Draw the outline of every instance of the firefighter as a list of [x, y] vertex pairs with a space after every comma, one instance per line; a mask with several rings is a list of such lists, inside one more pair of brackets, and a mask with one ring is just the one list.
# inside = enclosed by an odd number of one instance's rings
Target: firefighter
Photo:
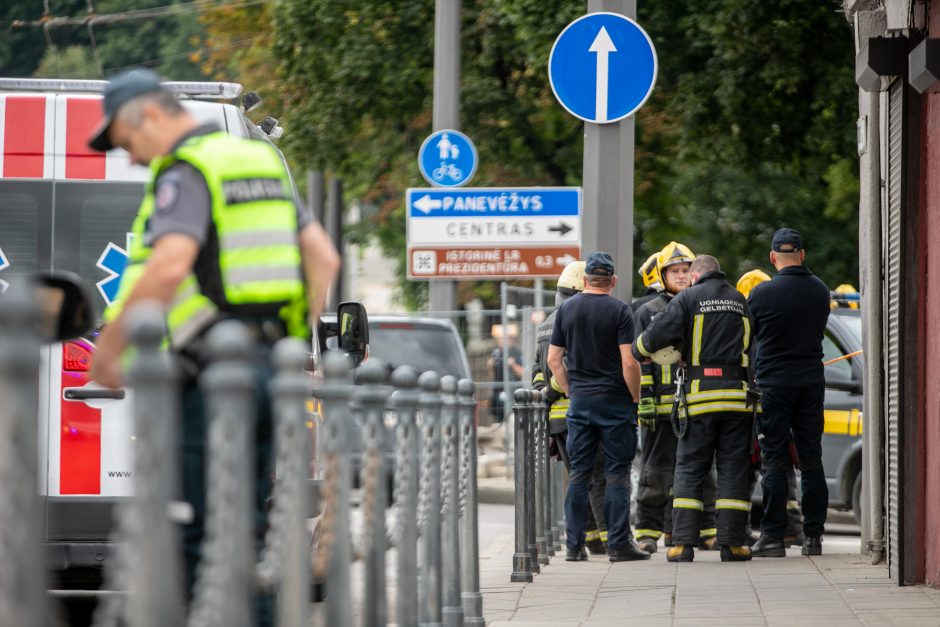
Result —
[[[798, 462], [792, 438], [789, 446], [792, 463], [786, 468], [788, 487], [787, 508], [787, 527], [783, 542], [787, 548], [794, 545], [802, 546], [804, 539], [802, 530], [803, 518], [796, 490], [795, 466]], [[771, 277], [760, 269], [754, 269], [742, 275], [736, 284], [736, 288], [747, 298], [754, 287], [766, 281], [770, 281]], [[752, 468], [749, 493], [753, 494], [758, 477], [758, 472], [760, 468], [760, 452], [758, 443], [755, 436], [752, 458]], [[753, 536], [749, 523], [748, 528], [749, 543], [757, 542], [757, 538]], [[756, 362], [756, 345], [754, 358]]]
[[[669, 423], [675, 387], [675, 365], [661, 365], [654, 363], [643, 363], [642, 368], [639, 420], [641, 433], [641, 470], [636, 499], [637, 505], [637, 520], [634, 534], [640, 548], [652, 553], [656, 551], [658, 539], [662, 536], [667, 547], [671, 545], [672, 515], [671, 500], [675, 467], [677, 439]], [[679, 242], [671, 242], [656, 255], [656, 274], [664, 287], [656, 292], [656, 297], [642, 305], [636, 312], [634, 325], [638, 334], [648, 328], [656, 317], [664, 311], [674, 296], [689, 286], [689, 268], [695, 257], [689, 248]], [[707, 550], [717, 550], [714, 503], [715, 493], [714, 474], [710, 471], [706, 479], [703, 524], [700, 531], [699, 548]]]
[[[550, 407], [549, 412], [549, 432], [551, 440], [550, 446], [553, 455], [562, 460], [566, 468], [570, 472], [570, 461], [566, 449], [567, 431], [566, 416], [570, 399], [557, 387], [547, 363], [547, 354], [556, 312], [552, 312], [538, 328], [536, 334], [537, 348], [535, 360], [532, 371], [532, 386], [538, 390], [547, 389], [545, 398]], [[589, 494], [590, 508], [588, 512], [585, 545], [591, 553], [597, 555], [606, 554], [607, 533], [603, 513], [603, 499], [606, 486], [604, 475], [603, 454], [599, 450], [592, 477], [592, 486]], [[555, 303], [556, 308], [569, 298], [581, 292], [584, 287], [584, 261], [576, 261], [568, 264], [557, 280]]]
[[[169, 347], [178, 363], [187, 365], [181, 392], [181, 473], [184, 499], [191, 505], [191, 519], [183, 528], [186, 588], [192, 594], [205, 531], [207, 414], [197, 375], [206, 366], [205, 335], [214, 324], [226, 318], [241, 321], [256, 338], [251, 364], [256, 388], [255, 459], [245, 461], [253, 466], [255, 498], [253, 520], [263, 520], [273, 474], [272, 419], [267, 385], [273, 374], [271, 355], [274, 343], [283, 336], [307, 337], [310, 317], [319, 316], [330, 281], [335, 277], [341, 259], [322, 227], [308, 219], [295, 201], [289, 174], [277, 151], [263, 142], [233, 138], [214, 125], [200, 124], [161, 83], [158, 76], [148, 70], [134, 70], [114, 78], [104, 90], [104, 118], [88, 145], [101, 153], [116, 148], [126, 148], [134, 164], [149, 165], [151, 177], [135, 221], [129, 259], [116, 301], [106, 314], [109, 321], [99, 337], [90, 376], [108, 388], [122, 385], [120, 358], [128, 343], [124, 326], [127, 311], [136, 303], [154, 301], [165, 307]], [[273, 625], [273, 597], [259, 596], [255, 616], [257, 625]], [[263, 525], [254, 525], [257, 541], [263, 540]]]
[[675, 375], [680, 379], [670, 421], [678, 434], [673, 506], [673, 546], [667, 550], [667, 560], [673, 562], [692, 562], [700, 534], [705, 479], [714, 461], [717, 467], [717, 494], [716, 505], [717, 535], [722, 561], [744, 561], [752, 559], [750, 549], [746, 544], [745, 530], [750, 508], [748, 489], [749, 458], [752, 435], [752, 402], [749, 395], [747, 370], [750, 363], [751, 320], [745, 298], [727, 282], [716, 258], [702, 254], [693, 261], [690, 270], [692, 285], [674, 297], [652, 326], [637, 337], [632, 349], [636, 358], [646, 360], [666, 349], [680, 345], [684, 365]]
[[642, 279], [645, 290], [641, 296], [634, 299], [629, 305], [634, 313], [647, 302], [654, 299], [659, 295], [663, 288], [659, 268], [659, 262], [660, 250], [651, 255], [640, 267], [638, 271]]

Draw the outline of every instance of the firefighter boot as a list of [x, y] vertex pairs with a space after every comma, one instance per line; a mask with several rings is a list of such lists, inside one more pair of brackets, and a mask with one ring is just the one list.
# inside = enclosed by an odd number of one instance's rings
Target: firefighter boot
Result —
[[699, 539], [698, 548], [702, 550], [711, 551], [718, 551], [719, 549], [718, 541], [716, 536], [711, 536], [707, 537], [702, 537]]
[[598, 531], [596, 528], [587, 532], [585, 538], [585, 545], [590, 554], [595, 555], [607, 555], [607, 549], [605, 540], [607, 535], [606, 531]]
[[720, 550], [720, 557], [722, 562], [750, 561], [752, 558], [751, 549], [746, 546], [721, 545]]
[[694, 559], [694, 550], [692, 545], [674, 545], [667, 550], [667, 561], [672, 562], [692, 562]]
[[672, 547], [673, 546], [672, 537], [672, 533], [668, 532], [663, 533], [664, 546], [668, 547]]

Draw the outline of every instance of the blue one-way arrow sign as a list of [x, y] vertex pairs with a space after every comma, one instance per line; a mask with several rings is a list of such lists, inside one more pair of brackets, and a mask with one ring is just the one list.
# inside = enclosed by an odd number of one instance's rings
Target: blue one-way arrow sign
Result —
[[620, 14], [602, 12], [589, 14], [575, 20], [564, 29], [554, 43], [549, 60], [549, 78], [554, 94], [564, 108], [577, 117], [588, 122], [599, 123], [616, 122], [631, 115], [643, 105], [651, 93], [656, 80], [657, 60], [655, 49], [647, 33], [634, 21]]

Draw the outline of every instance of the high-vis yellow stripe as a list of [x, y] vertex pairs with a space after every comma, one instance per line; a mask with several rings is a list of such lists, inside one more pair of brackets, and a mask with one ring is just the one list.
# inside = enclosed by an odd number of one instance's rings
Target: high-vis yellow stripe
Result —
[[638, 352], [647, 357], [650, 357], [652, 353], [648, 351], [645, 347], [643, 342], [644, 334], [642, 334], [636, 338], [636, 345]]
[[750, 512], [751, 508], [751, 504], [747, 501], [731, 499], [716, 499], [716, 509], [730, 509]]
[[653, 376], [651, 375], [642, 375], [641, 378], [641, 386], [652, 386], [653, 384]]
[[687, 396], [687, 402], [694, 403], [702, 401], [719, 400], [746, 400], [746, 391], [733, 389], [723, 388], [725, 389], [712, 390], [690, 393]]
[[706, 538], [713, 537], [717, 535], [717, 528], [709, 528], [705, 529], [700, 529], [700, 538]]
[[703, 502], [697, 499], [685, 498], [674, 498], [673, 503], [673, 509], [694, 509], [702, 511], [704, 509]]
[[540, 383], [544, 383], [545, 379], [543, 374], [542, 372], [538, 372], [532, 379], [532, 384], [534, 385]]
[[735, 412], [752, 413], [752, 408], [747, 407], [744, 401], [720, 401], [716, 402], [702, 403], [688, 406], [688, 412], [691, 417], [713, 412]]
[[598, 540], [600, 539], [600, 531], [596, 530], [587, 531], [585, 535], [585, 541], [589, 541], [587, 542]]
[[662, 535], [662, 531], [658, 530], [648, 529], [636, 529], [634, 532], [634, 536], [636, 539], [647, 538], [659, 539]]
[[554, 376], [552, 376], [550, 380], [550, 385], [553, 390], [559, 393], [565, 393], [562, 389], [558, 384]]
[[700, 366], [700, 357], [703, 325], [704, 319], [704, 314], [699, 314], [694, 317], [692, 343], [691, 365], [696, 366]]
[[749, 318], [746, 317], [742, 317], [743, 327], [744, 332], [743, 337], [742, 366], [746, 368], [749, 366], [749, 358], [748, 354], [750, 339], [750, 323]]
[[670, 385], [672, 382], [672, 370], [671, 366], [666, 366], [661, 369], [662, 375], [662, 385]]

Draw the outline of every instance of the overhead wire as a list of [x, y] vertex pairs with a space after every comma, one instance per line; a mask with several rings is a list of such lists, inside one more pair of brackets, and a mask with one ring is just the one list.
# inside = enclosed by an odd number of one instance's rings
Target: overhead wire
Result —
[[[124, 11], [105, 14], [91, 14], [81, 17], [56, 17], [46, 12], [40, 20], [15, 20], [9, 24], [9, 28], [20, 28], [40, 26], [47, 30], [51, 28], [91, 24], [95, 25], [168, 16], [184, 13], [193, 10], [201, 12], [223, 8], [242, 8], [270, 3], [274, 0], [196, 0], [194, 1], [149, 8]], [[44, 0], [45, 6], [48, 7], [48, 1]]]

